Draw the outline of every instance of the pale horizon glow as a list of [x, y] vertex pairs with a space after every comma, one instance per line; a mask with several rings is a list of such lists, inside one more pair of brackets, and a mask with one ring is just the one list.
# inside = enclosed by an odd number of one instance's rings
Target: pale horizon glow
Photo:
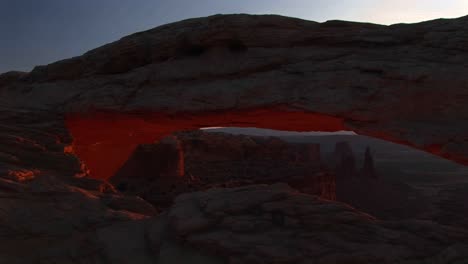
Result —
[[250, 127], [205, 127], [199, 129], [208, 132], [223, 132], [231, 134], [239, 134], [255, 136], [320, 136], [343, 135], [358, 135], [352, 131], [346, 131], [344, 130], [332, 132], [316, 131], [308, 131], [302, 132], [298, 131], [278, 130]]
[[225, 128], [223, 127], [202, 127], [204, 128], [200, 128], [200, 130], [207, 130], [216, 129]]
[[[378, 24], [388, 25], [400, 23], [415, 23], [442, 18], [456, 18], [468, 15], [468, 1], [464, 0], [440, 1], [442, 0], [373, 0], [318, 0], [313, 2], [306, 0], [297, 0], [292, 2], [297, 3], [297, 8], [279, 4], [274, 8], [266, 9], [263, 13], [280, 13], [286, 10], [294, 16], [305, 19], [320, 22], [324, 22], [328, 20], [344, 20], [360, 22], [368, 22]], [[313, 7], [320, 4], [324, 5], [322, 12], [316, 12]]]

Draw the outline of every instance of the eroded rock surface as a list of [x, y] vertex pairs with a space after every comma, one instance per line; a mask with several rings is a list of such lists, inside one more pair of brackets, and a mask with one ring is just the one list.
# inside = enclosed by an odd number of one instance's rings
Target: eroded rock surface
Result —
[[[73, 139], [65, 125], [65, 120], [74, 113], [92, 119], [95, 112], [108, 111], [118, 117], [129, 112], [143, 120], [147, 113], [158, 113], [166, 117], [164, 128], [157, 128], [158, 120], [150, 120], [156, 129], [171, 133], [171, 114], [183, 119], [214, 112], [225, 113], [254, 109], [270, 109], [275, 113], [315, 113], [332, 117], [303, 127], [301, 122], [287, 123], [284, 128], [301, 130], [320, 127], [330, 130], [345, 129], [410, 145], [468, 165], [468, 117], [467, 60], [468, 18], [386, 26], [338, 21], [319, 23], [277, 16], [221, 15], [173, 23], [132, 35], [77, 57], [36, 68], [30, 73], [11, 72], [0, 77], [0, 263], [151, 263], [155, 260], [174, 264], [174, 256], [211, 264], [227, 260], [233, 263], [270, 263], [274, 259], [287, 263], [328, 263], [352, 261], [360, 263], [467, 263], [467, 230], [446, 227], [433, 222], [409, 221], [381, 222], [342, 204], [323, 201], [316, 197], [298, 193], [284, 186], [258, 186], [227, 190], [220, 189], [181, 196], [169, 211], [155, 217], [156, 210], [142, 199], [117, 193], [105, 180], [90, 179], [86, 168], [73, 153]], [[263, 125], [270, 128], [291, 116], [271, 117]], [[233, 123], [254, 126], [261, 121], [245, 122], [246, 117]], [[111, 143], [129, 142], [130, 149], [136, 142], [115, 137]], [[86, 141], [82, 145], [90, 148], [102, 142]], [[207, 125], [194, 120], [189, 126], [196, 128]], [[221, 124], [233, 124], [227, 113]], [[129, 139], [132, 133], [121, 133]]]
[[147, 202], [138, 197], [117, 195], [112, 185], [105, 181], [89, 178], [78, 158], [68, 151], [72, 141], [63, 123], [63, 116], [41, 111], [3, 109], [0, 113], [0, 242], [0, 263], [85, 263], [89, 259], [96, 259], [97, 263], [105, 263], [99, 252], [101, 245], [93, 244], [86, 238], [89, 233], [94, 233], [96, 229], [102, 228], [118, 223], [145, 219], [158, 213], [156, 209]]
[[438, 196], [440, 200], [437, 207], [438, 211], [434, 217], [435, 220], [443, 224], [450, 225], [460, 226], [468, 228], [468, 184], [459, 184], [446, 187], [439, 191]]
[[[53, 177], [47, 182], [42, 178], [41, 183], [37, 182], [18, 188], [17, 184], [1, 180], [0, 203], [1, 210], [0, 217], [0, 242], [2, 246], [0, 250], [0, 263], [86, 263], [90, 259], [96, 259], [97, 263], [106, 263], [100, 253], [102, 245], [92, 244], [88, 234], [96, 234], [96, 230], [103, 229], [114, 224], [143, 220], [156, 214], [156, 210], [149, 204], [141, 199], [111, 194], [104, 194], [98, 191], [93, 191], [71, 186]], [[6, 190], [5, 186], [14, 186], [16, 190]]]
[[261, 185], [227, 189], [213, 189], [208, 191], [181, 195], [167, 214], [161, 217], [166, 219], [169, 231], [162, 236], [156, 227], [152, 232], [151, 242], [159, 248], [164, 248], [165, 243], [174, 243], [182, 247], [195, 248], [207, 255], [216, 256], [231, 263], [378, 263], [463, 263], [467, 260], [468, 237], [466, 231], [440, 226], [430, 222], [418, 221], [383, 222], [343, 204], [322, 200], [315, 196], [300, 193], [284, 185], [278, 184], [271, 186]]
[[467, 126], [468, 111], [466, 107], [468, 95], [466, 70], [468, 58], [466, 44], [468, 18], [442, 19], [415, 24], [399, 24], [387, 26], [339, 21], [320, 23], [278, 16], [217, 15], [209, 17], [185, 20], [131, 35], [77, 57], [38, 67], [25, 76], [3, 77], [0, 89], [1, 105], [51, 110], [66, 113], [106, 110], [121, 112], [146, 111], [170, 113], [181, 112], [225, 111], [254, 108], [285, 106], [290, 109], [331, 115], [343, 119], [345, 127], [358, 133], [406, 143], [468, 165], [468, 149]]

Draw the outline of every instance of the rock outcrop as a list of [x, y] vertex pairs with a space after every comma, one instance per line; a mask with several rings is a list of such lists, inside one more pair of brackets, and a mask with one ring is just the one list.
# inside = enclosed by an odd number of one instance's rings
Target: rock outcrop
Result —
[[337, 179], [345, 179], [354, 178], [358, 177], [358, 172], [355, 157], [351, 147], [348, 142], [343, 141], [336, 144], [335, 149], [332, 155], [332, 162], [335, 172]]
[[[94, 235], [101, 230], [117, 224], [138, 222], [156, 215], [157, 212], [153, 206], [140, 198], [109, 193], [104, 193], [98, 190], [92, 190], [92, 185], [88, 184], [87, 188], [76, 187], [58, 178], [45, 174], [27, 183], [20, 183], [9, 180], [0, 179], [0, 205], [2, 209], [0, 215], [0, 242], [2, 246], [0, 250], [0, 263], [16, 263], [20, 264], [35, 263], [86, 263], [91, 258], [96, 259], [94, 263], [109, 263], [100, 254], [102, 243], [91, 243], [90, 234]], [[132, 241], [126, 241], [127, 246], [131, 246]], [[124, 262], [128, 263], [140, 263], [138, 262]]]
[[[466, 231], [440, 226], [433, 223], [421, 221], [383, 222], [343, 204], [322, 200], [316, 197], [300, 193], [284, 185], [265, 186], [265, 185], [227, 189], [213, 189], [206, 192], [198, 192], [179, 196], [167, 214], [161, 216], [159, 222], [150, 229], [150, 240], [156, 255], [167, 263], [174, 263], [191, 253], [190, 249], [196, 248], [198, 252], [210, 257], [206, 263], [383, 263], [463, 263], [467, 258], [468, 239]], [[167, 255], [168, 248], [172, 248], [172, 252], [179, 252], [178, 255]], [[160, 230], [169, 230], [165, 234]]]
[[388, 180], [379, 178], [377, 173], [369, 147], [367, 147], [362, 160], [362, 169], [358, 171], [354, 152], [348, 141], [342, 141], [337, 143], [331, 157], [331, 163], [334, 170], [332, 171], [336, 176], [336, 200], [342, 202], [346, 203], [362, 211], [370, 214], [380, 219], [390, 220], [409, 219], [426, 219], [425, 215], [431, 214], [430, 202], [428, 198], [423, 196], [418, 190], [402, 182]]
[[352, 148], [349, 143], [350, 142], [342, 141], [336, 143], [334, 151], [332, 154], [330, 162], [335, 174], [338, 179], [350, 179], [355, 178], [376, 179], [379, 177], [375, 168], [373, 158], [369, 147], [367, 147], [365, 152], [362, 166], [360, 170], [357, 169], [358, 165], [357, 164], [356, 158]]
[[208, 133], [201, 131], [188, 131], [176, 133], [154, 144], [140, 145], [122, 168], [110, 180], [120, 191], [140, 196], [159, 207], [168, 207], [177, 195], [187, 192], [203, 190], [214, 187], [234, 187], [252, 184], [270, 184], [278, 182], [287, 183], [306, 193], [317, 195], [325, 199], [335, 200], [335, 177], [323, 167], [320, 158], [320, 146], [316, 144], [300, 144], [288, 143], [278, 138], [272, 137], [257, 137], [219, 133]]
[[369, 147], [367, 147], [365, 153], [364, 159], [364, 163], [362, 169], [360, 173], [360, 176], [364, 178], [375, 179], [379, 178], [374, 165], [374, 161]]
[[437, 195], [438, 196], [437, 211], [434, 217], [434, 220], [441, 224], [459, 226], [463, 227], [468, 228], [468, 184], [464, 183], [465, 184], [458, 184], [446, 187], [439, 191]]
[[[466, 62], [468, 58], [465, 38], [468, 34], [468, 18], [442, 19], [415, 24], [399, 24], [387, 26], [339, 21], [320, 23], [278, 16], [217, 15], [209, 17], [185, 20], [135, 34], [88, 52], [83, 55], [36, 68], [30, 73], [20, 78], [13, 78], [1, 84], [0, 105], [14, 108], [43, 109], [63, 113], [90, 113], [94, 111], [176, 113], [204, 113], [212, 111], [227, 112], [238, 110], [265, 108], [314, 113], [335, 117], [341, 122], [341, 127], [331, 127], [324, 123], [319, 130], [346, 129], [362, 134], [407, 144], [468, 165], [467, 122], [461, 122], [467, 118]], [[310, 126], [290, 125], [289, 130], [312, 130]], [[274, 120], [266, 126], [275, 128]]]
[[[316, 196], [301, 193], [283, 184], [271, 185], [255, 185], [227, 189], [221, 188], [181, 195], [169, 210], [157, 216], [151, 216], [150, 212], [139, 209], [139, 213], [109, 210], [103, 212], [99, 196], [78, 190], [51, 195], [29, 194], [28, 199], [22, 194], [2, 198], [5, 215], [3, 217], [0, 255], [3, 263], [149, 263], [171, 264], [176, 263], [308, 263], [438, 263], [444, 264], [463, 263], [467, 260], [468, 236], [467, 230], [444, 226], [426, 221], [401, 221], [395, 222], [379, 221], [344, 204], [321, 199]], [[32, 209], [28, 213], [28, 221], [24, 221], [25, 217], [18, 209], [21, 205]], [[23, 252], [28, 245], [28, 255]]]
[[274, 259], [287, 263], [373, 262], [386, 263], [465, 263], [467, 258], [467, 230], [451, 228], [429, 221], [378, 221], [345, 205], [298, 193], [283, 186], [258, 186], [227, 190], [220, 189], [180, 196], [170, 210], [157, 216], [155, 208], [140, 198], [119, 193], [106, 181], [140, 143], [151, 143], [176, 131], [211, 126], [248, 126], [300, 131], [326, 131], [347, 130], [409, 145], [464, 164], [468, 164], [468, 117], [467, 60], [468, 17], [388, 26], [338, 21], [319, 23], [278, 16], [219, 15], [177, 22], [132, 35], [77, 57], [38, 67], [29, 73], [0, 74], [0, 248], [0, 261], [7, 263], [137, 263], [176, 263], [173, 258], [187, 256], [205, 263], [228, 259], [233, 263], [260, 263]]

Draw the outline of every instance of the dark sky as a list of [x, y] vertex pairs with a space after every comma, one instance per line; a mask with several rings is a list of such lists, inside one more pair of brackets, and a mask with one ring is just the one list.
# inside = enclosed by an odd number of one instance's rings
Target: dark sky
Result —
[[399, 22], [412, 22], [441, 17], [456, 17], [468, 12], [468, 0], [455, 1], [427, 0], [416, 0], [410, 1], [396, 0], [277, 0], [131, 0], [0, 0], [0, 73], [12, 70], [30, 71], [34, 66], [50, 63], [57, 60], [79, 55], [89, 50], [118, 39], [132, 33], [152, 28], [159, 25], [184, 19], [222, 13], [253, 13], [258, 14], [273, 13], [304, 18], [321, 22], [331, 19], [339, 19], [380, 23], [387, 24]]

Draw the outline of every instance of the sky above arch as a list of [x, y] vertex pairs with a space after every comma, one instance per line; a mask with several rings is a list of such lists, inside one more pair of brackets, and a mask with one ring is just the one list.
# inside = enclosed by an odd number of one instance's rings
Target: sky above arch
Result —
[[418, 22], [438, 18], [452, 18], [468, 15], [468, 0], [324, 0], [158, 0], [39, 0], [0, 0], [0, 73], [12, 70], [30, 71], [34, 66], [46, 64], [69, 57], [80, 55], [86, 51], [116, 40], [128, 34], [152, 28], [159, 25], [188, 18], [224, 13], [281, 14], [320, 22], [335, 19], [385, 24]]

